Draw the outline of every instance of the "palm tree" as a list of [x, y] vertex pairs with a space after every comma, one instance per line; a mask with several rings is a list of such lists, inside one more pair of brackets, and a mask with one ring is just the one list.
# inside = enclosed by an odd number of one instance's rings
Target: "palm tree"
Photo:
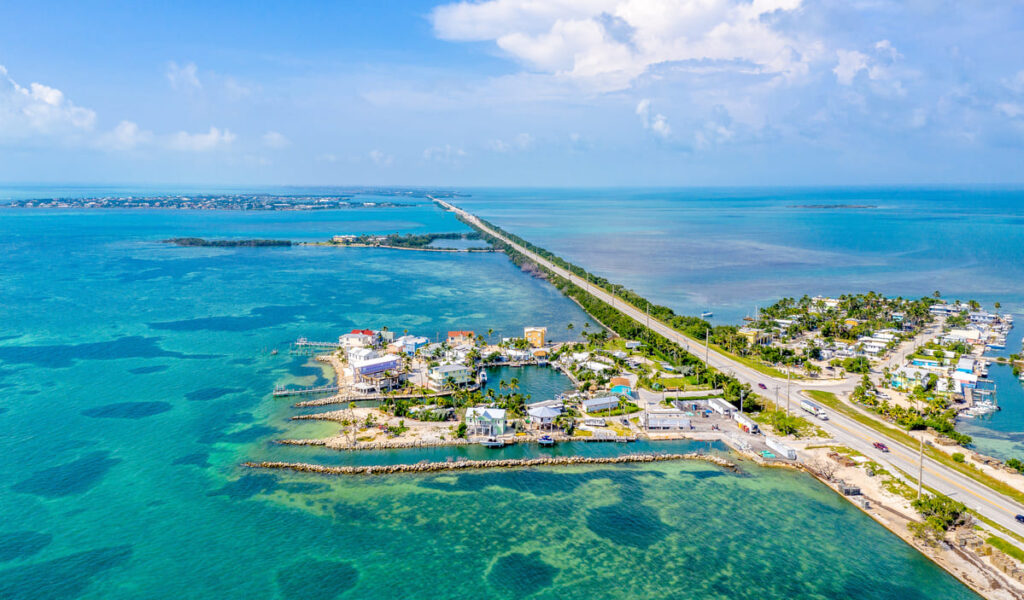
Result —
[[519, 382], [518, 378], [513, 377], [510, 381], [508, 385], [509, 389], [514, 392], [518, 390], [519, 388]]

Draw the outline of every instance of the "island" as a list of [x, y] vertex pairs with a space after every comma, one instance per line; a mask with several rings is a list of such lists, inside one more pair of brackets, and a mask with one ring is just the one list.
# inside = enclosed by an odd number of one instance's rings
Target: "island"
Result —
[[207, 240], [202, 238], [190, 237], [183, 237], [179, 238], [173, 238], [161, 241], [164, 243], [190, 247], [287, 247], [294, 244], [289, 240], [252, 239], [226, 240]]
[[[245, 211], [318, 210], [412, 207], [418, 204], [389, 199], [399, 198], [456, 197], [453, 192], [427, 192], [420, 190], [354, 189], [334, 193], [316, 194], [175, 194], [20, 199], [4, 204], [0, 203], [0, 207], [21, 208], [122, 209], [235, 210]], [[389, 198], [385, 200], [368, 200], [365, 196]]]

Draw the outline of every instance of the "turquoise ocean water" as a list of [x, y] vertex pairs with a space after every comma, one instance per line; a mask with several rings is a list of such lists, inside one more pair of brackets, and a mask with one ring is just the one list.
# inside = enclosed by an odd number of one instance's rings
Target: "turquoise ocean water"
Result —
[[[526, 324], [545, 324], [556, 340], [587, 319], [580, 309], [544, 283], [524, 275], [501, 255], [424, 253], [308, 247], [247, 249], [180, 248], [156, 242], [174, 236], [322, 239], [335, 233], [461, 231], [461, 224], [429, 205], [398, 209], [364, 209], [323, 213], [257, 213], [158, 211], [0, 211], [0, 514], [0, 598], [463, 598], [467, 597], [726, 598], [968, 598], [972, 593], [831, 492], [803, 475], [745, 466], [741, 475], [700, 464], [496, 472], [361, 479], [328, 478], [245, 471], [237, 465], [248, 459], [308, 460], [334, 464], [408, 462], [454, 456], [495, 456], [481, 448], [410, 450], [363, 455], [274, 446], [272, 439], [330, 433], [332, 426], [287, 421], [295, 411], [268, 394], [275, 384], [313, 384], [324, 380], [320, 370], [282, 350], [298, 335], [325, 340], [351, 328], [388, 326], [430, 335], [452, 329], [514, 331]], [[512, 457], [542, 452], [604, 454], [651, 447], [582, 444], [546, 450], [521, 446], [504, 451]], [[556, 377], [519, 377], [538, 397], [562, 386]], [[681, 442], [656, 447], [668, 451], [695, 449], [701, 445]]]

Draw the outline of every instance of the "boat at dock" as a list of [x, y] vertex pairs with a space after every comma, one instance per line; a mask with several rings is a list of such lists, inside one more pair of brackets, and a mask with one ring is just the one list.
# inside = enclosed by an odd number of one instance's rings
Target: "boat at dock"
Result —
[[549, 447], [555, 445], [555, 440], [549, 435], [543, 435], [538, 440], [538, 445], [545, 446]]
[[974, 403], [972, 406], [962, 413], [962, 416], [971, 418], [989, 415], [1000, 410], [1000, 407], [992, 401], [988, 400], [983, 400]]
[[482, 440], [478, 443], [488, 448], [501, 448], [505, 446], [506, 442], [493, 437], [489, 437], [484, 440]]

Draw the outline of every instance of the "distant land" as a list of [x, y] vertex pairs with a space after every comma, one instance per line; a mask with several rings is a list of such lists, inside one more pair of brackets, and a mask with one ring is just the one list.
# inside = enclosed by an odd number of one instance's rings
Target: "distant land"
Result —
[[291, 246], [292, 242], [287, 240], [253, 239], [231, 240], [207, 240], [202, 238], [190, 237], [165, 239], [162, 243], [174, 244], [180, 246], [221, 247], [272, 247]]
[[800, 205], [789, 205], [788, 208], [813, 209], [874, 209], [878, 208], [878, 205], [859, 204], [804, 204]]
[[316, 210], [389, 207], [409, 207], [415, 204], [390, 201], [376, 201], [355, 200], [348, 195], [313, 196], [267, 195], [261, 194], [229, 195], [179, 195], [34, 199], [14, 200], [6, 206], [18, 208], [87, 208], [130, 209], [147, 208], [202, 210]]

